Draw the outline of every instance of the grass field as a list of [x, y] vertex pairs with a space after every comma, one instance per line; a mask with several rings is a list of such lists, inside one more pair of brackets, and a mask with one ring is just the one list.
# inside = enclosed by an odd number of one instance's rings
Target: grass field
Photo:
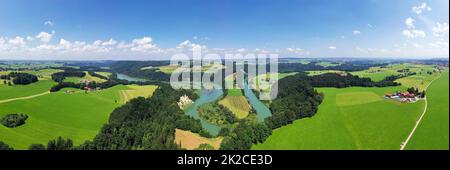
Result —
[[[392, 67], [396, 70], [400, 67], [408, 67], [410, 70], [419, 73], [415, 76], [423, 76], [425, 82], [417, 81], [412, 81], [408, 84], [402, 86], [379, 88], [372, 88], [354, 87], [341, 89], [331, 88], [318, 88], [318, 91], [323, 92], [325, 96], [323, 103], [319, 107], [319, 112], [313, 117], [294, 121], [294, 123], [274, 130], [273, 134], [262, 144], [255, 145], [252, 149], [392, 149], [396, 150], [400, 148], [400, 144], [405, 140], [413, 128], [425, 105], [425, 101], [421, 100], [415, 103], [401, 103], [397, 101], [383, 99], [383, 94], [387, 92], [402, 91], [411, 86], [425, 86], [438, 76], [439, 72], [428, 76], [427, 71], [433, 70], [433, 66], [420, 66], [407, 64], [405, 65]], [[430, 114], [430, 119], [440, 119], [440, 123], [435, 123], [431, 120], [423, 124], [423, 132], [417, 132], [417, 143], [421, 143], [420, 138], [423, 140], [421, 146], [428, 146], [422, 144], [430, 142], [429, 148], [441, 148], [448, 145], [448, 73], [446, 73], [447, 79], [441, 80], [441, 84], [437, 83], [430, 86], [429, 107], [432, 107], [433, 100], [436, 102], [435, 111], [430, 108], [430, 112], [439, 112], [440, 114]], [[433, 99], [437, 93], [441, 94], [443, 99]], [[411, 140], [410, 148], [420, 148], [415, 146]], [[441, 89], [436, 91], [440, 91], [433, 95], [433, 89]], [[436, 137], [430, 141], [426, 140], [432, 136]], [[406, 77], [412, 79], [414, 76]], [[376, 71], [372, 74], [378, 74]]]
[[440, 149], [449, 150], [449, 84], [449, 75], [447, 69], [440, 78], [436, 80], [428, 87], [427, 92], [428, 107], [426, 112], [421, 122], [415, 132], [410, 141], [406, 146], [406, 149]]
[[50, 80], [39, 80], [41, 81], [27, 85], [16, 85], [10, 86], [2, 84], [0, 84], [0, 101], [2, 100], [14, 98], [23, 97], [39, 94], [44, 92], [49, 91], [50, 87], [56, 84], [54, 81]]
[[[16, 128], [8, 128], [0, 125], [0, 140], [8, 144], [16, 149], [26, 149], [31, 143], [39, 143], [46, 144], [49, 140], [57, 138], [59, 136], [72, 139], [75, 145], [80, 144], [86, 140], [91, 139], [96, 135], [104, 123], [106, 123], [111, 112], [117, 107], [123, 104], [124, 101], [140, 95], [151, 95], [150, 91], [154, 90], [157, 87], [143, 87], [118, 85], [108, 89], [85, 93], [83, 90], [73, 89], [74, 93], [69, 94], [65, 92], [67, 89], [33, 98], [25, 100], [18, 100], [4, 103], [0, 103], [0, 117], [13, 113], [26, 113], [29, 117], [25, 124]], [[127, 97], [123, 96], [123, 91], [126, 91]]]
[[[297, 120], [292, 124], [276, 129], [273, 133], [263, 144], [259, 144], [253, 147], [253, 149], [399, 149], [401, 144], [406, 138], [424, 107], [424, 100], [418, 102], [405, 104], [392, 100], [388, 100], [382, 99], [385, 92], [403, 89], [403, 87], [371, 88], [352, 87], [343, 89], [329, 88], [320, 88], [319, 91], [324, 93], [325, 97], [323, 102], [319, 107], [319, 111], [314, 117]], [[352, 103], [356, 98], [350, 97], [358, 93], [363, 94], [370, 94], [370, 100], [366, 102], [361, 102], [357, 104], [347, 105], [342, 105], [342, 103]], [[376, 94], [379, 99], [374, 99]], [[341, 102], [341, 106], [337, 105]]]
[[108, 77], [113, 73], [107, 72], [94, 72], [96, 73], [103, 76]]
[[223, 137], [209, 138], [202, 137], [196, 133], [192, 133], [192, 132], [179, 129], [175, 129], [175, 142], [176, 144], [180, 144], [182, 148], [190, 150], [193, 150], [197, 148], [202, 144], [208, 144], [214, 148], [215, 149], [219, 149], [221, 143], [223, 139]]
[[[69, 82], [78, 83], [83, 80], [94, 81], [98, 83], [101, 83], [107, 81], [107, 80], [92, 76], [86, 71], [85, 72], [86, 75], [83, 77], [66, 77], [64, 80], [64, 82]], [[107, 75], [106, 72], [99, 72], [102, 73]]]
[[371, 80], [376, 82], [382, 80], [386, 77], [394, 75], [399, 75], [403, 73], [398, 72], [398, 70], [405, 69], [409, 69], [411, 73], [412, 72], [414, 72], [418, 74], [415, 76], [410, 76], [413, 77], [420, 77], [424, 76], [425, 77], [429, 77], [425, 75], [427, 71], [433, 71], [434, 69], [432, 65], [421, 65], [405, 63], [403, 64], [397, 64], [389, 65], [385, 67], [372, 67], [366, 70], [359, 71], [353, 72], [349, 72], [353, 75], [356, 75], [362, 77], [370, 78]]
[[138, 86], [140, 85], [127, 85], [127, 86], [129, 89], [121, 91], [124, 98], [123, 98], [122, 102], [125, 103], [132, 99], [132, 98], [141, 97], [147, 97], [151, 96], [158, 86], [152, 85]]

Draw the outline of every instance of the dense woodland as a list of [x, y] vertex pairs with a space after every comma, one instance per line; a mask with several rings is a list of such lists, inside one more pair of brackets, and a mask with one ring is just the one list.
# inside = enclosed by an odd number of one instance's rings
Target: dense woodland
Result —
[[272, 116], [265, 119], [265, 123], [272, 129], [280, 127], [284, 125], [292, 123], [292, 121], [303, 118], [313, 116], [317, 111], [319, 104], [322, 102], [323, 96], [315, 91], [311, 85], [306, 81], [305, 76], [301, 74], [298, 74], [293, 76], [289, 76], [280, 80], [279, 81], [278, 95], [276, 99], [272, 101], [270, 105], [270, 109], [272, 112]]
[[331, 87], [342, 88], [354, 86], [365, 87], [379, 87], [394, 86], [398, 86], [402, 84], [393, 81], [401, 77], [399, 76], [391, 76], [387, 77], [383, 80], [378, 82], [374, 82], [369, 78], [360, 78], [359, 76], [355, 76], [350, 74], [348, 74], [345, 76], [340, 75], [335, 73], [326, 73], [324, 74], [312, 76], [307, 76], [303, 74], [298, 74], [295, 76], [301, 76], [307, 81], [314, 87]]
[[108, 124], [104, 125], [99, 134], [95, 137], [93, 141], [87, 141], [76, 149], [108, 149], [179, 149], [179, 147], [174, 141], [175, 128], [179, 128], [201, 134], [204, 136], [211, 136], [202, 129], [200, 122], [186, 115], [179, 108], [176, 103], [182, 95], [186, 95], [193, 99], [197, 98], [196, 94], [191, 91], [185, 90], [173, 90], [169, 85], [163, 84], [154, 93], [152, 97], [146, 99], [141, 97], [132, 100], [126, 104], [114, 110], [109, 119]]
[[70, 70], [66, 70], [62, 72], [58, 72], [51, 75], [53, 81], [54, 80], [56, 82], [63, 82], [66, 77], [83, 77], [87, 74], [85, 72], [71, 69]]
[[25, 85], [33, 83], [38, 81], [38, 77], [34, 75], [26, 73], [12, 72], [6, 75], [0, 75], [0, 79], [7, 80], [11, 80], [12, 78], [12, 82], [15, 84], [21, 85]]
[[133, 77], [144, 78], [153, 81], [169, 81], [170, 79], [170, 75], [159, 71], [155, 69], [149, 69], [141, 70], [141, 68], [150, 66], [154, 67], [168, 65], [171, 63], [168, 61], [117, 61], [111, 65], [111, 70], [114, 72], [122, 73]]

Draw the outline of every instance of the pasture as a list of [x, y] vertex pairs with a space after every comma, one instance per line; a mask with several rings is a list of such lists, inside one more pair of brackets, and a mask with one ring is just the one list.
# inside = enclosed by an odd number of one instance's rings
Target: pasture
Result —
[[[396, 101], [383, 99], [383, 94], [387, 91], [395, 91], [402, 87], [374, 88], [351, 87], [342, 89], [330, 88], [319, 88], [318, 91], [324, 93], [325, 97], [323, 103], [319, 106], [319, 110], [317, 114], [311, 118], [307, 118], [294, 121], [294, 123], [274, 130], [273, 134], [263, 143], [254, 146], [253, 149], [311, 149], [395, 149], [399, 149], [401, 144], [406, 138], [410, 131], [413, 127], [416, 120], [422, 111], [424, 104], [424, 100], [414, 103], [401, 103]], [[356, 95], [358, 93], [363, 94], [370, 93], [371, 97], [371, 101], [357, 103], [349, 105], [342, 105], [343, 102], [336, 100], [349, 100], [343, 103], [350, 103], [352, 99], [346, 99], [341, 97]], [[374, 98], [375, 94], [379, 97], [376, 101]]]
[[[87, 93], [82, 90], [65, 88], [60, 91], [24, 100], [18, 100], [2, 103], [0, 103], [0, 117], [13, 113], [26, 113], [29, 117], [25, 124], [16, 128], [8, 128], [0, 125], [0, 140], [8, 144], [16, 149], [26, 149], [30, 144], [35, 143], [46, 144], [49, 140], [57, 138], [59, 136], [72, 139], [75, 145], [78, 145], [85, 141], [93, 138], [107, 121], [110, 114], [115, 108], [123, 104], [126, 98], [121, 91], [125, 91], [129, 94], [128, 98], [137, 96], [134, 94], [144, 94], [143, 90], [133, 86], [118, 85], [108, 89], [89, 92]], [[71, 93], [66, 93], [66, 91], [74, 91]], [[134, 90], [140, 92], [132, 92]]]
[[447, 69], [440, 78], [436, 80], [428, 87], [427, 94], [428, 106], [427, 111], [424, 116], [421, 122], [416, 130], [408, 144], [406, 145], [406, 149], [438, 149], [449, 150], [449, 83], [449, 74]]
[[[413, 79], [416, 77], [423, 76], [420, 81], [416, 80], [405, 83], [401, 86], [391, 87], [375, 88], [353, 87], [340, 89], [334, 88], [318, 88], [317, 90], [325, 95], [323, 103], [319, 107], [318, 113], [313, 117], [294, 121], [294, 123], [274, 130], [273, 134], [263, 143], [254, 146], [253, 149], [368, 149], [391, 149], [396, 150], [400, 148], [400, 144], [405, 141], [423, 110], [426, 102], [422, 99], [415, 103], [403, 103], [393, 100], [387, 100], [382, 97], [386, 92], [403, 91], [408, 87], [425, 87], [434, 79], [439, 77], [439, 73], [435, 72], [431, 75], [427, 73], [434, 70], [433, 66], [425, 66], [419, 65], [406, 64], [400, 65], [392, 66], [393, 70], [397, 70], [401, 68], [408, 68], [418, 74], [402, 79]], [[423, 124], [423, 132], [417, 132], [417, 142], [422, 146], [428, 146], [428, 148], [448, 148], [448, 71], [446, 72], [447, 79], [441, 80], [441, 86], [439, 83], [430, 85], [430, 96], [427, 97], [430, 103], [435, 103], [435, 112], [431, 108], [429, 112], [434, 112], [427, 122]], [[447, 98], [447, 99], [436, 99], [437, 93], [446, 94], [440, 98]], [[380, 72], [371, 72], [376, 76], [365, 75], [369, 77], [375, 77], [380, 76]], [[414, 144], [413, 139], [409, 147], [414, 148], [420, 148]], [[382, 76], [388, 76], [389, 70]], [[440, 119], [440, 123], [433, 123], [435, 121]], [[433, 89], [437, 91], [433, 96]], [[433, 137], [434, 135], [434, 139], [426, 140]], [[429, 142], [433, 144], [426, 145]], [[430, 104], [430, 108], [434, 104]]]
[[24, 97], [38, 94], [43, 93], [49, 91], [50, 87], [51, 87], [57, 83], [51, 80], [40, 80], [40, 81], [27, 85], [15, 85], [9, 86], [4, 84], [0, 84], [0, 101], [3, 100], [15, 98]]

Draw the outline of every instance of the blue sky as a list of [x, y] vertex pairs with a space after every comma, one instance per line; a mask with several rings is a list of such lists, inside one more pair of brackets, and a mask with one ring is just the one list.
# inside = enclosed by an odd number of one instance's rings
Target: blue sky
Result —
[[404, 0], [281, 0], [172, 0], [151, 1], [137, 0], [132, 1], [116, 0], [2, 0], [0, 4], [0, 59], [167, 59], [177, 51], [200, 45], [206, 52], [253, 52], [278, 53], [283, 57], [414, 57], [418, 58], [441, 57], [448, 57], [448, 23], [449, 5], [447, 0], [432, 0], [428, 1]]

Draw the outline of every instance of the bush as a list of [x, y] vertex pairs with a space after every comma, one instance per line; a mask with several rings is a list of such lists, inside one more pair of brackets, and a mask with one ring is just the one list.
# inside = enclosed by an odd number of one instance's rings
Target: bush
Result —
[[13, 150], [13, 148], [6, 144], [1, 141], [0, 142], [0, 150]]
[[21, 125], [25, 124], [25, 120], [29, 117], [25, 114], [19, 113], [21, 114], [9, 114], [4, 117], [0, 120], [0, 123], [7, 127], [12, 128], [17, 127]]

